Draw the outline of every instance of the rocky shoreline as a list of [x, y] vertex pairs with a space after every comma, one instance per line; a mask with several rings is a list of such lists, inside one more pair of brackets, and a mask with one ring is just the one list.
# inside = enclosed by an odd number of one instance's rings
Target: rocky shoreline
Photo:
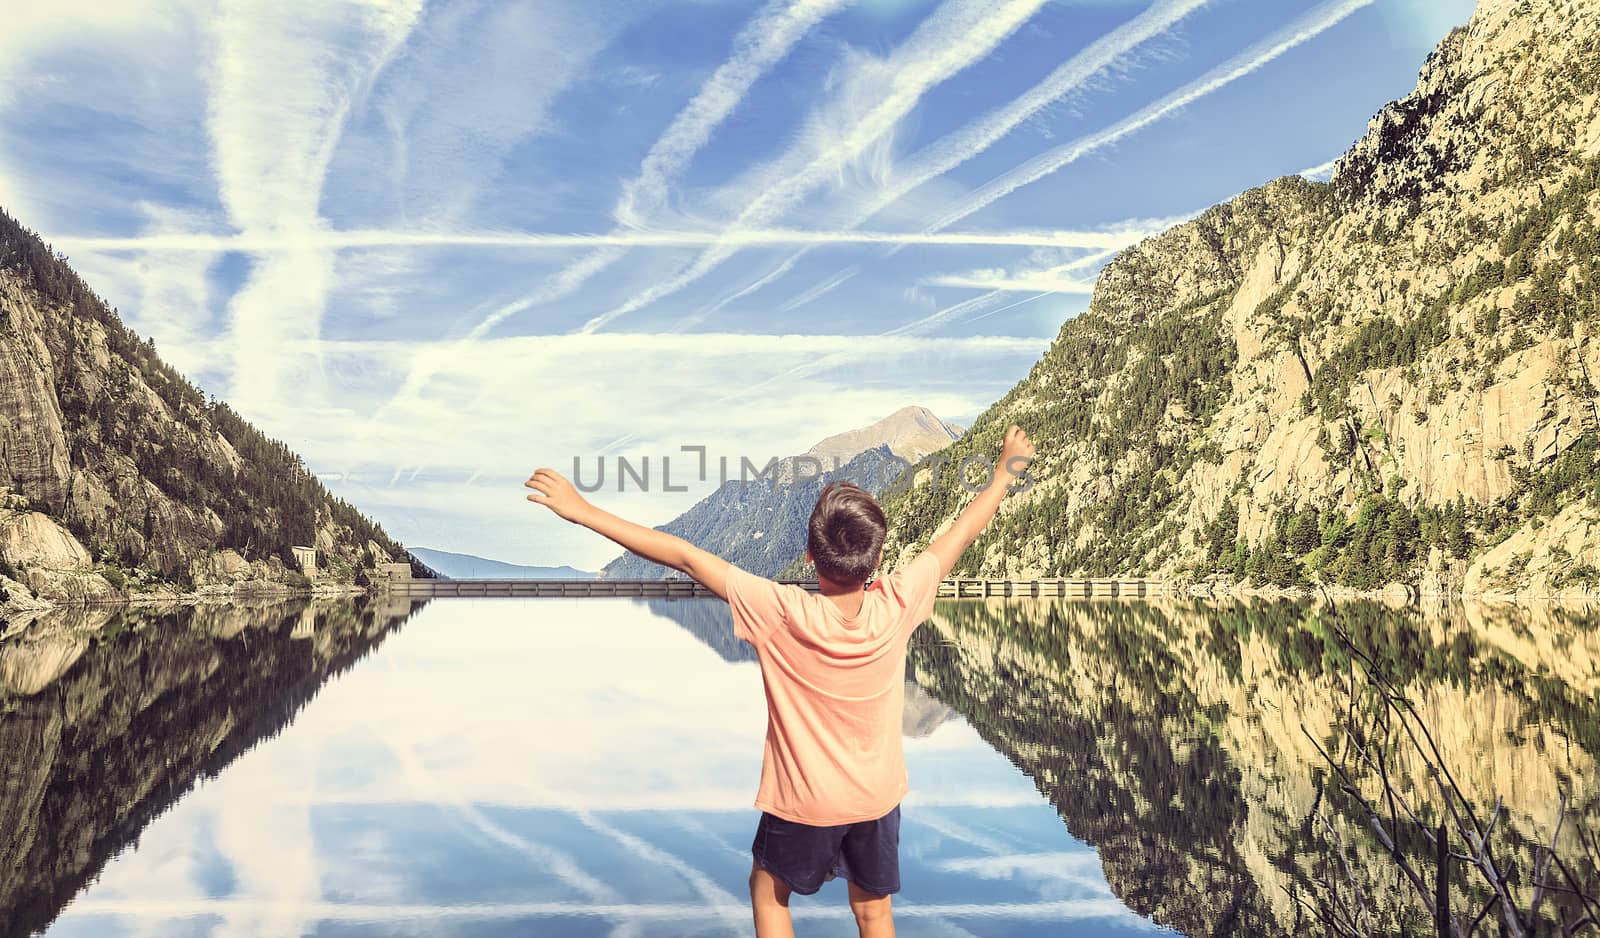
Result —
[[[279, 601], [298, 597], [351, 596], [369, 592], [371, 588], [346, 580], [310, 580], [275, 557], [249, 561], [231, 548], [210, 552], [190, 563], [189, 574], [195, 588], [185, 590], [169, 583], [133, 581], [124, 570], [97, 561], [77, 539], [48, 514], [16, 508], [0, 509], [0, 635], [14, 630], [13, 623], [31, 621], [46, 613], [65, 607], [178, 605], [208, 603], [233, 603], [264, 599]], [[112, 578], [123, 580], [119, 588]]]
[[[297, 600], [338, 599], [372, 595], [374, 588], [340, 584], [306, 588], [277, 584], [251, 584], [247, 588], [198, 590], [189, 592], [161, 591], [109, 595], [88, 599], [54, 601], [33, 597], [9, 599], [0, 605], [0, 642], [25, 630], [40, 619], [73, 611], [91, 612], [96, 610], [151, 609], [208, 606], [253, 606], [265, 603], [280, 603]], [[15, 583], [0, 577], [0, 585]]]

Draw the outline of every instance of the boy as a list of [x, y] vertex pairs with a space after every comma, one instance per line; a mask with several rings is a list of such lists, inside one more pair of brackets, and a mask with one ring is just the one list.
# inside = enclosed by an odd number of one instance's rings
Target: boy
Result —
[[633, 553], [691, 576], [730, 604], [737, 635], [757, 648], [765, 687], [769, 716], [757, 806], [763, 811], [752, 847], [751, 897], [758, 938], [793, 938], [788, 904], [791, 893], [812, 894], [835, 875], [847, 879], [850, 904], [862, 938], [888, 938], [894, 934], [890, 896], [899, 889], [898, 850], [899, 802], [908, 789], [901, 738], [906, 646], [911, 633], [931, 613], [937, 590], [960, 556], [992, 519], [1008, 487], [1033, 458], [1034, 448], [1019, 426], [1006, 431], [999, 461], [988, 484], [929, 548], [897, 572], [864, 586], [881, 559], [887, 524], [873, 496], [848, 482], [826, 486], [809, 521], [807, 558], [818, 571], [818, 594], [757, 577], [673, 535], [626, 521], [589, 504], [559, 472], [541, 468], [528, 481], [529, 499], [612, 540]]

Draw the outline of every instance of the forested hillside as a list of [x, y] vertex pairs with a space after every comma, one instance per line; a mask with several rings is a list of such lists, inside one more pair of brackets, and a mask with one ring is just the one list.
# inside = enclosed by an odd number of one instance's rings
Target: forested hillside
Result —
[[[1600, 6], [1568, 0], [1483, 0], [1471, 23], [1448, 36], [1426, 62], [1415, 93], [1382, 109], [1325, 184], [1289, 177], [1257, 188], [1124, 252], [1102, 272], [1088, 312], [1066, 323], [1046, 356], [952, 448], [948, 464], [997, 450], [1004, 426], [1019, 421], [1038, 442], [1037, 486], [1011, 499], [957, 572], [990, 575], [1158, 575], [1177, 580], [1374, 590], [1396, 582], [1434, 592], [1567, 594], [1600, 588], [1600, 434], [1595, 405], [1600, 348]], [[916, 490], [890, 502], [889, 564], [926, 543], [966, 500], [962, 488], [923, 470]]]
[[324, 578], [354, 584], [364, 569], [401, 553], [401, 548], [352, 506], [332, 496], [286, 445], [263, 435], [222, 402], [203, 394], [122, 324], [115, 311], [33, 233], [0, 210], [0, 484], [5, 491], [0, 530], [0, 574], [48, 599], [82, 598], [113, 592], [301, 582], [290, 546], [317, 546]]

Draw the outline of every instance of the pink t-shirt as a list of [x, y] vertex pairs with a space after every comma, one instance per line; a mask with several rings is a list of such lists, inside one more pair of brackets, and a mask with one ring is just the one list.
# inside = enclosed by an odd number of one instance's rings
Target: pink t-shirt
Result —
[[831, 600], [798, 587], [778, 584], [734, 567], [727, 573], [727, 594], [737, 635], [757, 649], [766, 692], [768, 717], [761, 781], [754, 806], [781, 818], [814, 826], [832, 826], [879, 818], [894, 808], [908, 791], [901, 736], [907, 642], [914, 629], [931, 614], [941, 577], [937, 557], [925, 552], [903, 568], [872, 583], [856, 616], [845, 616]]

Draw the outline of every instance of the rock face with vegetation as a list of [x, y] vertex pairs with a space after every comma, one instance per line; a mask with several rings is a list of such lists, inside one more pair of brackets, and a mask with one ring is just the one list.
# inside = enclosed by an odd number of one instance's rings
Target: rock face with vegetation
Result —
[[373, 565], [403, 554], [400, 547], [350, 505], [332, 496], [285, 445], [264, 436], [223, 403], [201, 393], [123, 325], [114, 311], [35, 235], [0, 211], [0, 593], [0, 602], [15, 608], [36, 599], [59, 602], [154, 592], [226, 592], [308, 585], [289, 548], [297, 545], [317, 548], [319, 583], [355, 585]]
[[[1600, 440], [1596, 397], [1600, 358], [1600, 5], [1570, 0], [1483, 0], [1470, 24], [1451, 33], [1426, 62], [1414, 93], [1383, 108], [1324, 184], [1291, 177], [1268, 183], [1124, 252], [1102, 272], [1088, 311], [1067, 323], [1044, 358], [951, 449], [943, 473], [968, 455], [994, 453], [1006, 424], [1022, 423], [1038, 443], [1034, 488], [1013, 498], [957, 571], [969, 575], [1158, 575], [1170, 580], [1375, 590], [1399, 582], [1424, 592], [1545, 595], [1593, 592], [1600, 584]], [[961, 485], [921, 470], [916, 488], [891, 501], [890, 567], [927, 543], [966, 501]]]
[[[752, 477], [766, 466], [754, 466], [747, 479], [731, 478], [714, 492], [660, 529], [684, 538], [759, 576], [802, 575], [808, 521], [822, 487], [833, 480], [853, 481], [877, 495], [898, 478], [907, 466], [950, 445], [963, 430], [938, 418], [927, 408], [909, 405], [868, 426], [828, 437], [800, 456], [773, 462], [771, 471], [759, 480]], [[650, 579], [677, 574], [629, 553], [604, 566], [601, 576], [614, 579]]]

